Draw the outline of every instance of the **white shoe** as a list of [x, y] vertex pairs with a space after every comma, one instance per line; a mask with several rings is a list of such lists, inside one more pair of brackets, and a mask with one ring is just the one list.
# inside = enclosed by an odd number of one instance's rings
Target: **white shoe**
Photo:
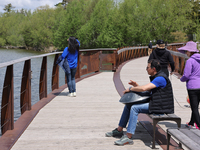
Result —
[[74, 96], [73, 93], [69, 93], [68, 95], [69, 97], [73, 97]]
[[74, 91], [73, 96], [76, 97], [76, 92], [75, 93]]

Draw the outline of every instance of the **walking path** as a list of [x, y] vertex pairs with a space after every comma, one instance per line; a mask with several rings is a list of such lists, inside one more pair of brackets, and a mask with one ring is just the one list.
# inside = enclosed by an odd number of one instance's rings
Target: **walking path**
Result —
[[[12, 148], [12, 150], [66, 150], [119, 150], [126, 150], [130, 149], [137, 150], [151, 150], [152, 138], [146, 130], [138, 123], [135, 135], [134, 136], [134, 145], [118, 146], [114, 145], [114, 141], [119, 139], [107, 137], [106, 138], [104, 133], [112, 130], [117, 127], [123, 108], [123, 104], [119, 103], [120, 96], [116, 90], [113, 80], [113, 72], [101, 72], [103, 73], [84, 79], [77, 83], [77, 97], [67, 97], [67, 88], [43, 108], [40, 111], [29, 126], [15, 144]], [[124, 65], [121, 71], [120, 76], [123, 83], [126, 88], [129, 87], [128, 83], [130, 79], [134, 80], [140, 84], [145, 84], [149, 82], [149, 79], [146, 70], [147, 61], [148, 57], [142, 57], [131, 61]], [[171, 76], [171, 80], [173, 84], [175, 98], [177, 99], [178, 103], [175, 100], [175, 114], [181, 117], [183, 124], [189, 120], [191, 112], [190, 113], [190, 108], [185, 107], [184, 105], [188, 105], [186, 101], [187, 91], [186, 93], [185, 83], [181, 83], [175, 76]], [[165, 121], [158, 124], [165, 130], [170, 127], [176, 127], [176, 123]], [[157, 150], [162, 148], [156, 143]]]

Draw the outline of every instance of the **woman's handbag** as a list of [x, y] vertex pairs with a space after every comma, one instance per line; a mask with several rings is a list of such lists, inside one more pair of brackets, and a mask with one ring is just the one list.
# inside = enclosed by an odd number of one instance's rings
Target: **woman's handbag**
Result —
[[67, 59], [68, 58], [62, 59], [61, 55], [60, 55], [57, 60], [56, 63], [57, 64], [63, 69], [66, 74], [70, 74], [71, 72]]
[[143, 92], [135, 92], [131, 91], [126, 93], [121, 97], [122, 98], [118, 101], [125, 104], [135, 104], [146, 103], [150, 101], [151, 94], [149, 94], [151, 93], [147, 91]]

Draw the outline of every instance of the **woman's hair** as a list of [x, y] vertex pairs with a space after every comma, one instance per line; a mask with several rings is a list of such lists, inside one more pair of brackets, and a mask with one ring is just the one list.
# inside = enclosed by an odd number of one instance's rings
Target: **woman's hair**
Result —
[[194, 54], [199, 52], [190, 52], [190, 57]]
[[72, 54], [73, 54], [77, 51], [75, 50], [79, 51], [79, 44], [76, 39], [75, 37], [71, 36], [70, 38], [69, 36], [68, 46], [69, 44], [68, 49], [68, 51]]
[[161, 66], [159, 60], [153, 59], [147, 62], [151, 64], [151, 68], [155, 68], [158, 73], [161, 69]]

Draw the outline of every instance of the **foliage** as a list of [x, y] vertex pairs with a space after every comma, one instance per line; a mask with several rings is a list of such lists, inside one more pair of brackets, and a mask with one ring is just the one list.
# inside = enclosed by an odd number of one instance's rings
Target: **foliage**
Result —
[[[82, 25], [84, 25], [86, 21], [87, 21], [84, 13], [83, 13], [86, 9], [86, 8], [88, 1], [82, 0], [73, 0], [72, 2], [68, 4], [66, 11], [65, 10], [63, 14], [62, 10], [59, 14], [60, 14], [65, 17], [63, 17], [56, 22], [55, 26], [57, 29], [54, 34], [54, 42], [55, 46], [57, 46], [61, 49], [65, 49], [63, 48], [67, 46], [67, 40], [69, 37], [70, 36], [74, 36], [79, 38], [78, 34], [78, 30], [80, 29]], [[82, 41], [81, 39], [81, 43], [82, 45]]]
[[13, 7], [11, 3], [10, 3], [6, 5], [5, 4], [5, 8], [3, 10], [7, 12], [7, 13], [11, 12], [12, 9], [16, 7]]
[[78, 38], [81, 43], [81, 48], [103, 48], [107, 47], [114, 48], [125, 46], [130, 46], [140, 44], [145, 45], [151, 40], [162, 39], [169, 42], [185, 41], [185, 34], [196, 34], [198, 39], [200, 39], [199, 20], [199, 1], [189, 0], [165, 0], [167, 1], [159, 0], [124, 0], [116, 3], [116, 0], [64, 0], [56, 5], [55, 3], [56, 8], [50, 8], [48, 5], [39, 7], [35, 11], [31, 12], [30, 10], [23, 9], [15, 11], [11, 3], [5, 6], [5, 13], [0, 13], [0, 46], [7, 45], [31, 47], [37, 50], [43, 50], [53, 45], [62, 50], [68, 45], [67, 39], [71, 36], [74, 36]]
[[190, 32], [196, 33], [196, 35], [195, 40], [200, 41], [200, 28], [199, 30], [200, 24], [200, 0], [191, 0], [191, 1], [190, 5], [192, 6], [192, 10], [191, 11], [190, 16], [194, 23], [190, 30], [192, 31]]
[[0, 38], [0, 46], [4, 46], [6, 42], [3, 38]]
[[177, 32], [171, 32], [171, 34], [174, 38], [174, 42], [186, 42], [187, 40], [187, 34], [180, 31], [175, 31]]

